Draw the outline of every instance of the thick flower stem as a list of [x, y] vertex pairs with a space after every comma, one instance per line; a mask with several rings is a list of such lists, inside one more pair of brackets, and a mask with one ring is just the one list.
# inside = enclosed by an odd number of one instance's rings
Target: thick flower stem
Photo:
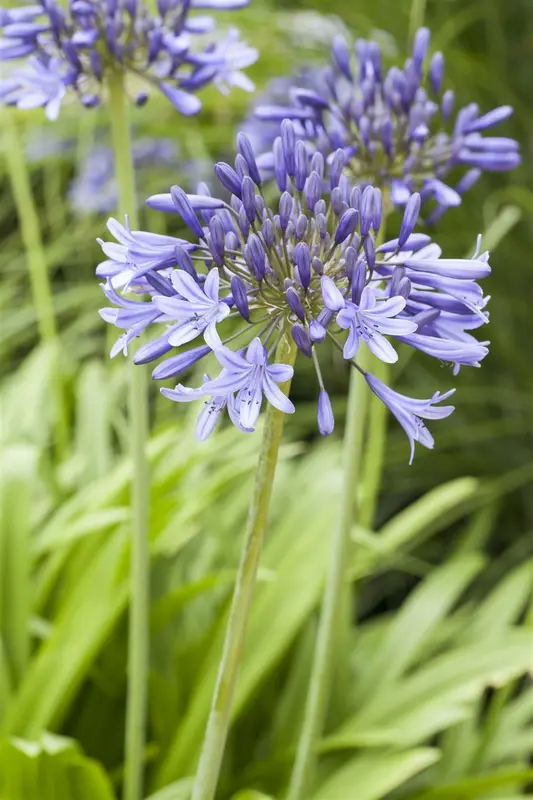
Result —
[[[146, 450], [148, 435], [148, 386], [144, 369], [130, 363], [129, 415], [133, 472], [131, 490], [132, 517], [127, 692], [124, 787], [123, 800], [140, 800], [143, 796], [143, 772], [147, 701], [147, 689], [149, 642], [149, 581], [150, 571], [149, 548], [149, 480]], [[122, 218], [128, 213], [132, 229], [137, 227], [137, 211], [128, 108], [128, 99], [125, 92], [122, 73], [116, 71], [108, 80], [109, 100], [108, 108], [113, 141], [115, 168], [119, 191], [119, 213]]]
[[[263, 439], [258, 462], [245, 539], [232, 599], [223, 650], [191, 800], [213, 800], [216, 790], [231, 717], [231, 710], [243, 649], [267, 518], [268, 511], [285, 417], [283, 413], [269, 405], [267, 411]], [[295, 344], [284, 336], [278, 346], [275, 359], [277, 363], [294, 364], [296, 352]], [[290, 383], [281, 387], [288, 394]]]
[[354, 502], [358, 484], [364, 434], [368, 391], [364, 378], [356, 369], [352, 369], [347, 408], [346, 426], [344, 440], [344, 461], [342, 495], [338, 521], [333, 533], [330, 559], [322, 602], [310, 682], [296, 757], [291, 777], [287, 800], [309, 800], [316, 759], [316, 743], [322, 732], [331, 688], [336, 649], [336, 621], [342, 607], [343, 594], [348, 588], [344, 581], [350, 531], [353, 523]]

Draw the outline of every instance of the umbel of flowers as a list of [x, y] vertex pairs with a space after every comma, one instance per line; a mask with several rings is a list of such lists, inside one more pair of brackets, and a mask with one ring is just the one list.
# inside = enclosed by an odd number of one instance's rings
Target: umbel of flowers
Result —
[[297, 138], [293, 123], [286, 119], [274, 144], [277, 196], [266, 202], [254, 152], [247, 137], [240, 133], [234, 166], [220, 162], [213, 168], [224, 190], [231, 194], [229, 202], [210, 195], [204, 184], [191, 196], [175, 185], [169, 193], [150, 197], [147, 205], [164, 212], [178, 213], [191, 231], [190, 241], [130, 229], [111, 219], [107, 226], [118, 243], [100, 242], [108, 259], [98, 266], [97, 275], [107, 278], [103, 289], [112, 306], [101, 310], [102, 318], [124, 330], [111, 354], [126, 353], [129, 342], [150, 326], [161, 325], [158, 336], [138, 349], [133, 360], [140, 365], [164, 357], [152, 373], [155, 380], [176, 376], [213, 351], [221, 371], [194, 389], [178, 384], [174, 390], [162, 389], [164, 395], [179, 403], [203, 398], [205, 404], [196, 429], [200, 439], [207, 437], [225, 408], [235, 426], [246, 432], [254, 430], [264, 398], [286, 414], [295, 409], [277, 385], [291, 379], [293, 367], [271, 361], [281, 336], [291, 335], [302, 357], [313, 359], [318, 383], [318, 429], [325, 436], [334, 429], [332, 408], [320, 369], [320, 346], [329, 338], [341, 350], [345, 359], [363, 373], [368, 385], [398, 419], [410, 439], [412, 459], [415, 441], [431, 448], [434, 440], [422, 420], [448, 417], [454, 407], [441, 404], [452, 392], [421, 400], [403, 396], [361, 368], [356, 358], [364, 347], [389, 364], [399, 359], [395, 345], [399, 341], [451, 365], [455, 374], [462, 365], [477, 366], [487, 353], [486, 343], [479, 343], [470, 332], [487, 322], [486, 301], [477, 280], [489, 275], [488, 254], [476, 252], [471, 259], [442, 258], [439, 246], [426, 235], [415, 232], [421, 195], [414, 193], [407, 202], [398, 237], [378, 247], [375, 240], [382, 223], [382, 198], [380, 190], [368, 185], [362, 190], [345, 175], [345, 150], [337, 150], [328, 166], [320, 152], [310, 155], [305, 143]]
[[[272, 101], [267, 94], [262, 104], [256, 104], [254, 118], [247, 121], [254, 138], [267, 144], [266, 151], [258, 160], [263, 169], [272, 172], [274, 166], [271, 143], [283, 119], [291, 118], [300, 137], [305, 140], [311, 150], [317, 150], [327, 157], [340, 147], [345, 152], [347, 172], [359, 181], [389, 185], [393, 203], [403, 207], [414, 190], [419, 191], [422, 201], [435, 200], [429, 221], [435, 221], [447, 208], [461, 204], [461, 197], [478, 179], [482, 170], [503, 171], [516, 167], [520, 162], [518, 142], [510, 138], [482, 134], [511, 115], [513, 108], [505, 105], [481, 115], [477, 103], [471, 103], [456, 111], [454, 91], [443, 89], [445, 67], [443, 53], [435, 52], [428, 61], [430, 34], [428, 28], [420, 28], [415, 35], [412, 53], [402, 68], [393, 66], [385, 72], [378, 42], [358, 39], [353, 52], [342, 36], [335, 37], [332, 48], [331, 64], [322, 69], [313, 69], [311, 73], [302, 72], [289, 81], [284, 100], [280, 100], [280, 82], [276, 83]], [[454, 186], [448, 185], [448, 180], [457, 174], [461, 175]]]
[[257, 60], [257, 51], [240, 41], [236, 29], [231, 29], [224, 40], [205, 37], [215, 29], [214, 19], [205, 15], [195, 15], [190, 12], [204, 9], [229, 10], [246, 6], [250, 0], [158, 0], [156, 12], [144, 0], [69, 0], [67, 10], [55, 0], [41, 0], [40, 4], [0, 10], [0, 23], [3, 37], [0, 41], [0, 60], [27, 59], [25, 66], [14, 69], [8, 78], [0, 82], [0, 97], [3, 103], [24, 108], [45, 107], [49, 119], [57, 119], [62, 99], [69, 88], [75, 91], [83, 105], [90, 107], [100, 104], [103, 81], [110, 70], [120, 70], [142, 81], [142, 90], [137, 87], [135, 102], [141, 106], [147, 101], [151, 87], [163, 92], [181, 114], [188, 115], [196, 114], [202, 105], [194, 93], [212, 81], [223, 91], [234, 85], [252, 91], [253, 83], [239, 71]]

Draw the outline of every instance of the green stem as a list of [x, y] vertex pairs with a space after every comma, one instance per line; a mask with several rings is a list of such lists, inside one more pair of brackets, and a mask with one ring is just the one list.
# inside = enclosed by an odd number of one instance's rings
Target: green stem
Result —
[[[215, 795], [230, 722], [233, 699], [244, 644], [245, 634], [251, 606], [273, 483], [285, 417], [282, 413], [269, 404], [267, 412], [261, 450], [259, 457], [246, 534], [232, 599], [223, 650], [191, 800], [212, 800]], [[275, 361], [293, 365], [297, 349], [292, 341], [283, 336], [276, 351]], [[281, 387], [288, 394], [290, 382]]]
[[[361, 498], [359, 512], [359, 524], [364, 528], [372, 528], [380, 489], [385, 457], [386, 436], [388, 419], [388, 410], [384, 403], [372, 393], [369, 402], [368, 434], [364, 460]], [[374, 357], [370, 370], [374, 376], [388, 384], [390, 373], [389, 365]]]
[[56, 327], [53, 300], [38, 214], [32, 191], [30, 178], [21, 140], [13, 114], [7, 110], [3, 115], [5, 143], [6, 166], [14, 197], [21, 234], [26, 253], [32, 293], [41, 339], [46, 342], [56, 340]]
[[412, 0], [412, 1], [409, 19], [409, 40], [408, 45], [412, 45], [415, 33], [424, 24], [424, 20], [427, 0]]
[[[149, 548], [149, 480], [146, 450], [148, 435], [148, 389], [145, 370], [130, 363], [130, 377], [129, 406], [133, 471], [131, 494], [132, 517], [127, 692], [125, 751], [124, 800], [141, 800], [143, 793], [143, 770], [147, 704], [147, 689], [149, 646], [149, 581], [150, 571]], [[121, 218], [128, 214], [132, 228], [138, 227], [137, 211], [128, 106], [128, 99], [125, 92], [122, 73], [116, 71], [108, 79], [109, 101], [109, 113], [114, 151], [115, 169], [119, 191], [119, 211]]]
[[352, 369], [347, 407], [347, 414], [344, 441], [344, 462], [342, 495], [339, 519], [333, 533], [330, 559], [323, 596], [310, 680], [302, 728], [300, 735], [288, 793], [287, 800], [308, 800], [315, 767], [317, 741], [323, 730], [327, 706], [331, 690], [337, 631], [336, 620], [343, 605], [343, 594], [348, 587], [343, 579], [346, 567], [350, 532], [353, 522], [354, 501], [356, 496], [365, 428], [366, 409], [368, 390], [364, 378], [357, 369]]

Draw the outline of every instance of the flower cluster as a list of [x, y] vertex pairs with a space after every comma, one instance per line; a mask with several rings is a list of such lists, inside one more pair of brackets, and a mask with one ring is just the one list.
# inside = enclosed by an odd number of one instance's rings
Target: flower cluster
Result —
[[[201, 103], [194, 93], [212, 81], [225, 93], [232, 85], [253, 91], [253, 83], [240, 71], [257, 60], [257, 51], [240, 41], [235, 28], [229, 31], [226, 39], [205, 44], [205, 35], [214, 29], [214, 20], [208, 16], [191, 16], [190, 11], [204, 9], [226, 10], [247, 6], [250, 0], [158, 0], [155, 14], [143, 0], [69, 0], [67, 12], [56, 0], [41, 0], [40, 5], [25, 5], [11, 9], [0, 9], [0, 25], [3, 37], [0, 41], [0, 61], [30, 57], [24, 66], [14, 69], [8, 78], [0, 82], [0, 98], [4, 104], [25, 108], [44, 107], [49, 119], [57, 119], [63, 97], [69, 88], [74, 90], [85, 107], [99, 105], [104, 77], [111, 70], [120, 70], [143, 79], [146, 85], [158, 88], [183, 115], [194, 115], [201, 109]], [[144, 89], [136, 94], [136, 103], [143, 106], [149, 95]], [[205, 48], [197, 52], [192, 45], [195, 35]]]
[[[478, 179], [482, 170], [503, 171], [516, 167], [520, 162], [517, 142], [510, 138], [481, 135], [513, 113], [511, 106], [502, 106], [480, 116], [477, 104], [472, 103], [458, 110], [454, 117], [454, 93], [450, 90], [442, 91], [444, 74], [444, 57], [439, 51], [433, 54], [426, 69], [430, 37], [428, 28], [420, 28], [415, 36], [412, 55], [401, 69], [395, 65], [385, 72], [378, 42], [359, 39], [355, 45], [355, 58], [342, 35], [335, 37], [332, 48], [332, 64], [320, 70], [313, 70], [312, 82], [295, 75], [282, 103], [277, 90], [271, 100], [255, 108], [254, 138], [273, 141], [283, 119], [292, 118], [300, 137], [326, 157], [340, 147], [346, 152], [346, 170], [362, 184], [377, 182], [390, 186], [392, 201], [398, 206], [404, 206], [413, 191], [419, 191], [423, 201], [433, 199], [435, 206], [428, 221], [435, 221], [447, 208], [461, 204], [461, 197]], [[261, 168], [271, 173], [274, 166], [271, 145], [259, 160]], [[453, 187], [444, 181], [454, 167], [467, 168]]]
[[[433, 440], [422, 420], [449, 416], [454, 407], [439, 405], [450, 393], [416, 401], [397, 393], [366, 372], [356, 358], [364, 347], [388, 364], [398, 361], [395, 343], [403, 343], [452, 365], [456, 373], [461, 365], [477, 366], [487, 353], [486, 343], [479, 343], [469, 332], [487, 322], [486, 299], [476, 280], [489, 275], [488, 254], [477, 251], [470, 260], [442, 258], [440, 248], [426, 235], [414, 232], [421, 200], [415, 192], [407, 203], [398, 237], [379, 246], [376, 242], [382, 222], [382, 197], [379, 188], [354, 186], [345, 173], [345, 150], [337, 149], [328, 165], [319, 151], [310, 156], [305, 143], [297, 138], [293, 123], [286, 119], [274, 144], [277, 197], [267, 202], [250, 140], [241, 132], [234, 166], [221, 162], [213, 168], [223, 188], [231, 194], [230, 202], [211, 196], [204, 184], [191, 196], [175, 185], [169, 193], [150, 197], [147, 204], [160, 211], [178, 213], [192, 233], [191, 241], [132, 230], [111, 219], [107, 225], [118, 243], [100, 243], [108, 259], [98, 266], [97, 274], [107, 279], [103, 289], [112, 306], [101, 310], [102, 317], [124, 331], [111, 354], [127, 350], [128, 343], [154, 322], [166, 326], [158, 337], [138, 349], [133, 359], [139, 365], [165, 356], [152, 373], [155, 380], [176, 376], [213, 351], [222, 372], [195, 390], [179, 385], [162, 393], [180, 403], [203, 397], [207, 403], [199, 421], [198, 436], [205, 439], [225, 407], [236, 426], [250, 432], [256, 424], [263, 397], [282, 411], [291, 413], [294, 407], [277, 386], [291, 378], [293, 366], [270, 362], [282, 336], [291, 337], [301, 355], [314, 361], [318, 384], [318, 428], [326, 436], [335, 427], [331, 404], [321, 375], [319, 348], [329, 338], [347, 361], [364, 373], [368, 385], [400, 421], [413, 447], [416, 441], [431, 448]], [[199, 338], [204, 342], [184, 351], [172, 351]]]

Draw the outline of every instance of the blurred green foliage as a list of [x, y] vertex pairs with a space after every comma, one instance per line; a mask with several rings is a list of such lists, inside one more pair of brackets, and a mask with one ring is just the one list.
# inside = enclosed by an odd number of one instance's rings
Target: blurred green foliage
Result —
[[[392, 421], [376, 530], [354, 527], [349, 569], [357, 594], [357, 625], [346, 629], [313, 800], [516, 798], [533, 791], [533, 688], [527, 674], [533, 666], [533, 457], [533, 373], [531, 366], [532, 137], [531, 82], [527, 65], [533, 61], [533, 7], [528, 0], [428, 0], [425, 15], [437, 47], [446, 53], [448, 79], [462, 104], [475, 99], [483, 109], [510, 102], [517, 111], [504, 132], [521, 140], [524, 165], [510, 175], [485, 175], [459, 209], [450, 210], [435, 236], [450, 255], [471, 251], [477, 231], [486, 231], [486, 246], [492, 247], [490, 355], [480, 370], [463, 370], [456, 379], [425, 357], [413, 358], [396, 383], [415, 394], [457, 385], [457, 413], [436, 427], [437, 445], [433, 453], [420, 449], [410, 469], [404, 433]], [[38, 112], [16, 114], [26, 141], [51, 135], [78, 141], [77, 150], [32, 162], [32, 181], [40, 210], [61, 336], [62, 396], [53, 390], [59, 354], [39, 344], [16, 215], [3, 161], [0, 167], [0, 314], [2, 471], [0, 479], [0, 759], [1, 800], [108, 800], [121, 790], [125, 696], [129, 463], [124, 363], [107, 361], [106, 331], [96, 312], [102, 299], [93, 274], [105, 221], [99, 216], [74, 218], [66, 194], [78, 163], [105, 123], [100, 111], [80, 113], [72, 103], [53, 127]], [[154, 386], [152, 397], [151, 481], [152, 627], [149, 731], [146, 758], [152, 800], [187, 800], [212, 690], [247, 506], [257, 440], [224, 428], [203, 447], [194, 442], [191, 412], [161, 399]], [[312, 370], [302, 362], [293, 389], [299, 413], [289, 422], [236, 701], [219, 798], [257, 800], [283, 796], [301, 721], [329, 539], [339, 491], [340, 439], [315, 440], [315, 387]], [[400, 57], [424, 4], [401, 0], [255, 1], [234, 20], [263, 55], [251, 72], [259, 87], [298, 64], [327, 58], [327, 33], [343, 22], [353, 36], [378, 33]], [[249, 97], [235, 92], [227, 99], [209, 90], [201, 117], [184, 121], [158, 100], [133, 114], [137, 134], [176, 138], [183, 160], [208, 161], [231, 151], [235, 128], [246, 113]], [[348, 375], [333, 350], [323, 366], [341, 430]], [[56, 419], [67, 419], [70, 435], [65, 453], [53, 445]], [[176, 222], [145, 209], [143, 221], [154, 230], [174, 229]], [[138, 193], [167, 190], [170, 176], [155, 172]], [[311, 8], [328, 16], [318, 22]]]

